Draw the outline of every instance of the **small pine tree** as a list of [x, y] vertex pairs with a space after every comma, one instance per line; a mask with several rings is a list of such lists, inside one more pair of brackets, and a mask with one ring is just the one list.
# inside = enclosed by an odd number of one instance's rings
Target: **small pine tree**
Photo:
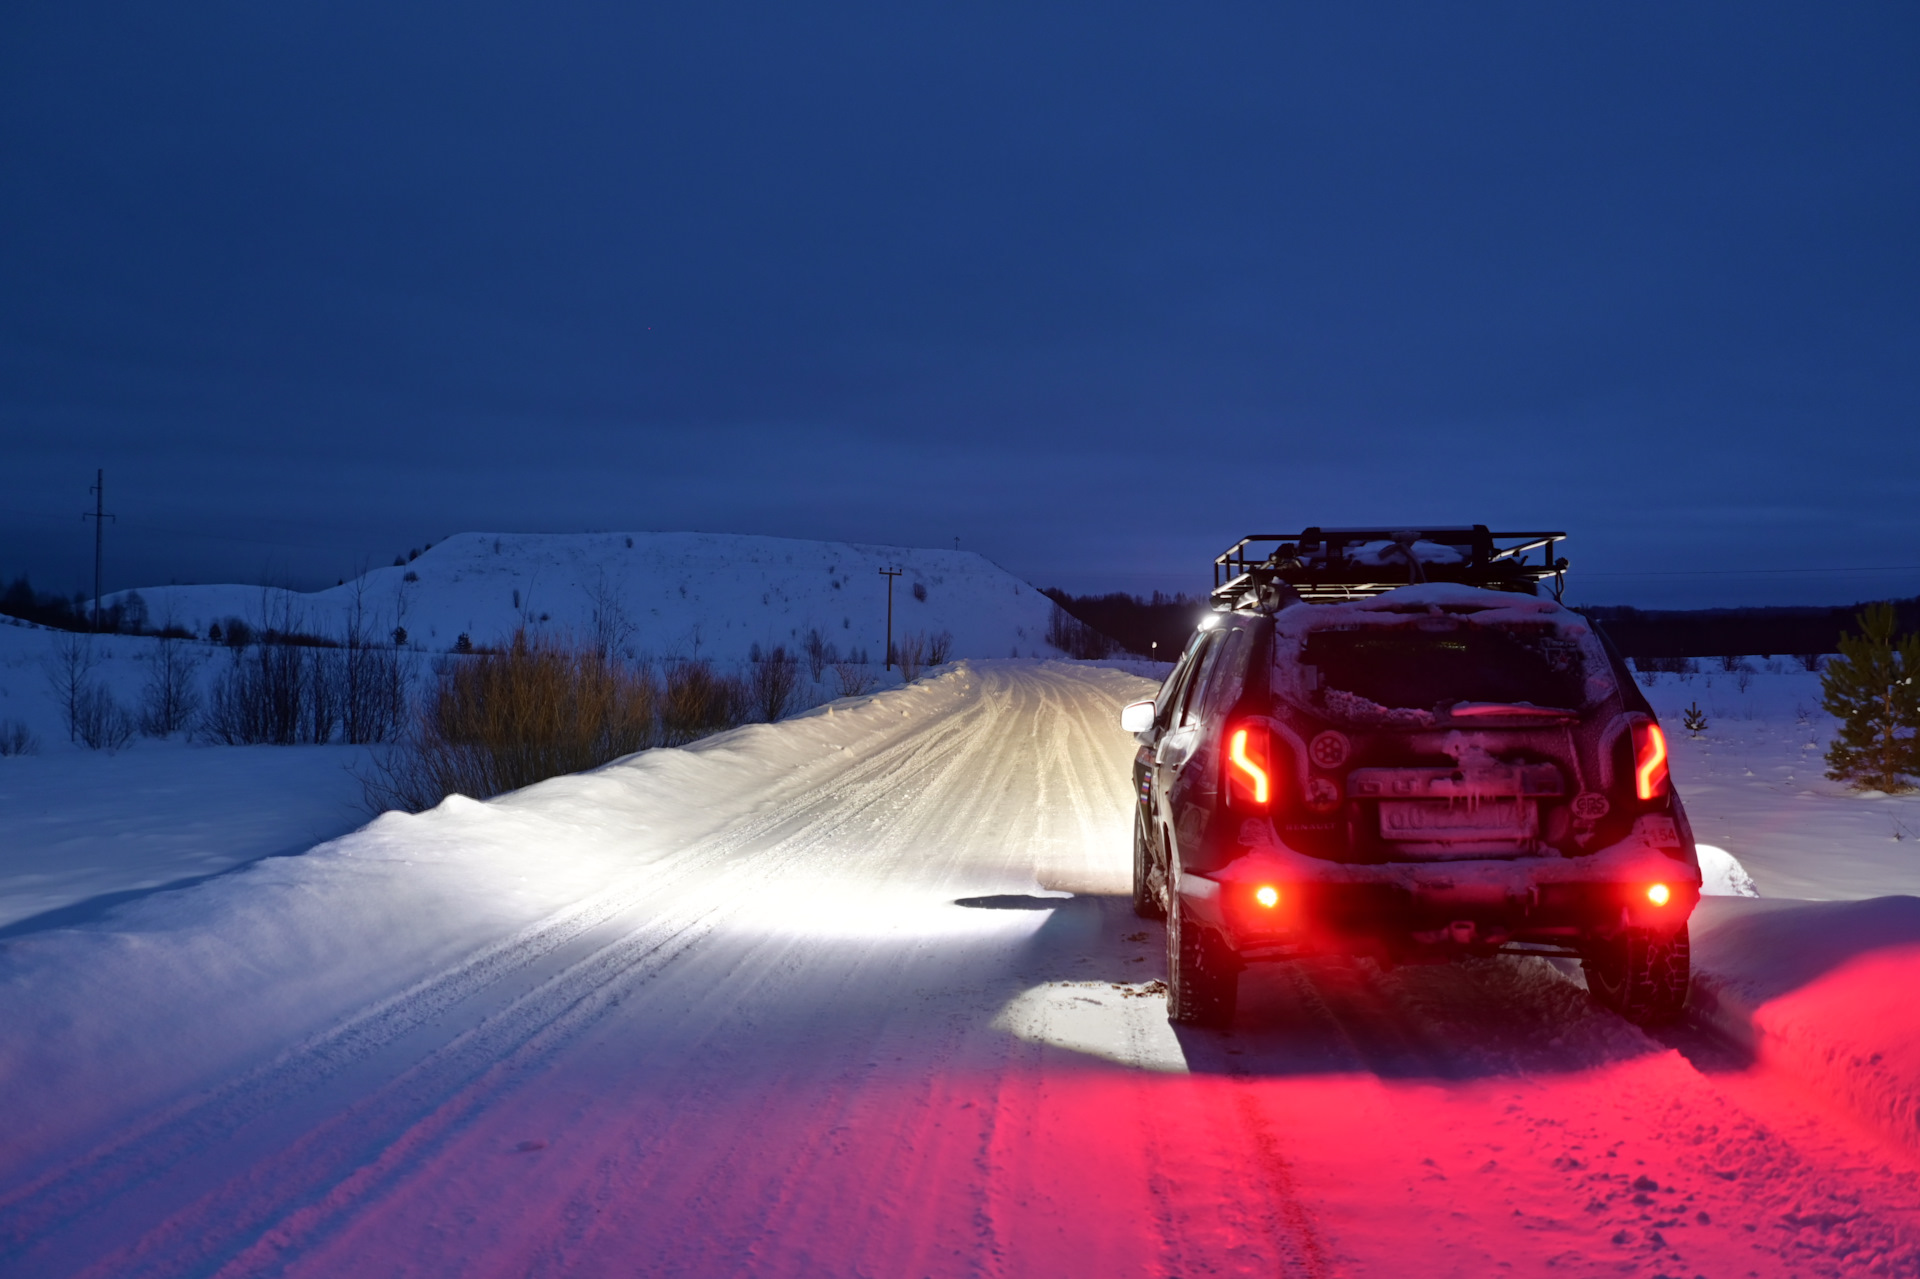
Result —
[[1683, 713], [1683, 724], [1690, 734], [1696, 737], [1707, 729], [1708, 724], [1705, 714], [1695, 701], [1686, 708]]
[[1842, 721], [1827, 754], [1828, 778], [1888, 792], [1907, 789], [1905, 777], [1920, 774], [1920, 686], [1914, 679], [1920, 672], [1920, 635], [1895, 636], [1896, 614], [1892, 604], [1875, 604], [1858, 614], [1861, 635], [1844, 635], [1839, 642], [1839, 656], [1828, 663], [1822, 679], [1822, 707]]

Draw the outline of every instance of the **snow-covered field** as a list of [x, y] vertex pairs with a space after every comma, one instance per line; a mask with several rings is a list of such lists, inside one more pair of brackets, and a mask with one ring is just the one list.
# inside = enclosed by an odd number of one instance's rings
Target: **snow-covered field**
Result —
[[[1772, 670], [1758, 657], [1746, 660], [1760, 669], [1743, 675], [1716, 670], [1684, 677], [1668, 673], [1640, 676], [1642, 686], [1667, 729], [1673, 752], [1673, 772], [1700, 841], [1729, 849], [1752, 877], [1762, 896], [1833, 900], [1920, 893], [1920, 795], [1890, 796], [1857, 793], [1824, 777], [1824, 755], [1834, 720], [1820, 709], [1820, 675], [1775, 659]], [[1695, 705], [1706, 715], [1707, 728], [1696, 737], [1683, 728], [1683, 711]]]
[[[212, 746], [181, 739], [136, 738], [120, 751], [95, 751], [70, 742], [46, 672], [60, 635], [39, 628], [0, 624], [0, 729], [17, 722], [35, 738], [35, 753], [0, 759], [0, 936], [84, 919], [135, 892], [205, 877], [260, 858], [297, 853], [364, 824], [368, 817], [356, 771], [364, 771], [365, 749], [351, 746]], [[137, 707], [152, 639], [106, 635], [90, 641], [95, 664], [88, 677], [106, 688], [122, 706]], [[209, 649], [207, 669], [224, 656]]]
[[[1701, 836], [1745, 865], [1761, 897], [1708, 899], [1695, 920], [1702, 1025], [1651, 1037], [1590, 1005], [1577, 975], [1538, 959], [1392, 971], [1328, 962], [1254, 970], [1234, 1033], [1174, 1031], [1159, 993], [1162, 936], [1126, 910], [1129, 753], [1115, 715], [1147, 682], [1098, 665], [996, 660], [486, 802], [454, 800], [422, 816], [389, 815], [314, 849], [0, 939], [0, 1084], [11, 1122], [0, 1152], [0, 1270], [10, 1275], [338, 1274], [718, 1274], [1895, 1275], [1920, 1273], [1920, 1017], [1909, 1004], [1920, 966], [1911, 797], [1857, 797], [1819, 779], [1816, 677], [1801, 673], [1662, 680], [1649, 692], [1674, 732], [1674, 773]], [[233, 768], [232, 796], [269, 790], [238, 775], [275, 752], [143, 743], [109, 758], [55, 744], [38, 757], [0, 759], [0, 831], [37, 803], [74, 832], [70, 866], [96, 898], [150, 846], [159, 861], [249, 829], [235, 814], [186, 839], [171, 829], [207, 803], [134, 795], [173, 760]], [[121, 815], [117, 835], [82, 841], [96, 802]], [[1697, 741], [1679, 729], [1678, 708], [1697, 698], [1711, 724]]]

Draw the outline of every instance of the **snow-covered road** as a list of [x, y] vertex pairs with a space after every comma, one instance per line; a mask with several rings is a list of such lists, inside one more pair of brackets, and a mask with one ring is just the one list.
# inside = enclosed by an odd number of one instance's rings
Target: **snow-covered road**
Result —
[[1330, 962], [1254, 972], [1235, 1033], [1172, 1031], [1158, 993], [1162, 937], [1126, 909], [1129, 753], [1115, 711], [1147, 685], [1118, 671], [1058, 663], [984, 663], [853, 705], [561, 780], [485, 806], [459, 801], [422, 818], [392, 816], [308, 856], [265, 863], [106, 924], [12, 942], [0, 954], [0, 1013], [11, 1041], [0, 1069], [16, 1135], [0, 1145], [0, 1271], [16, 1276], [381, 1275], [1749, 1275], [1920, 1274], [1920, 1193], [1913, 1162], [1792, 1084], [1692, 1031], [1656, 1040], [1591, 1007], [1578, 980], [1537, 959], [1393, 971]]

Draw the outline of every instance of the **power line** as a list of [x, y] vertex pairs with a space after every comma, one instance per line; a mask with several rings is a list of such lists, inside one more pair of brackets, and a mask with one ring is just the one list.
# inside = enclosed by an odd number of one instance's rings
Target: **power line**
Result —
[[94, 562], [94, 585], [92, 615], [93, 630], [98, 633], [102, 574], [104, 523], [117, 517], [104, 511], [104, 468], [97, 470], [96, 483], [90, 490], [96, 497], [96, 510], [91, 513], [82, 513], [81, 519], [94, 519], [96, 526], [96, 542]]
[[886, 649], [884, 657], [885, 668], [890, 672], [893, 647], [891, 639], [892, 601], [894, 579], [901, 575], [903, 570], [897, 566], [890, 568], [883, 567], [878, 570], [879, 574], [888, 577], [887, 601]]
[[1638, 572], [1569, 570], [1583, 577], [1623, 577], [1627, 578], [1681, 576], [1737, 576], [1775, 574], [1857, 574], [1920, 571], [1920, 565], [1898, 566], [1779, 568], [1736, 570], [1651, 570]]

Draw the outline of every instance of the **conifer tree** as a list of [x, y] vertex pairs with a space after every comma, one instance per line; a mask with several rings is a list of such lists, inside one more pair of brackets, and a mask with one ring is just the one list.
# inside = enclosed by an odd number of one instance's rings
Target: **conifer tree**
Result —
[[1895, 636], [1896, 614], [1891, 603], [1870, 605], [1858, 615], [1861, 635], [1844, 634], [1839, 642], [1840, 656], [1829, 662], [1822, 678], [1823, 707], [1842, 721], [1827, 754], [1829, 778], [1887, 792], [1907, 789], [1906, 777], [1920, 775], [1920, 665], [1920, 635]]

